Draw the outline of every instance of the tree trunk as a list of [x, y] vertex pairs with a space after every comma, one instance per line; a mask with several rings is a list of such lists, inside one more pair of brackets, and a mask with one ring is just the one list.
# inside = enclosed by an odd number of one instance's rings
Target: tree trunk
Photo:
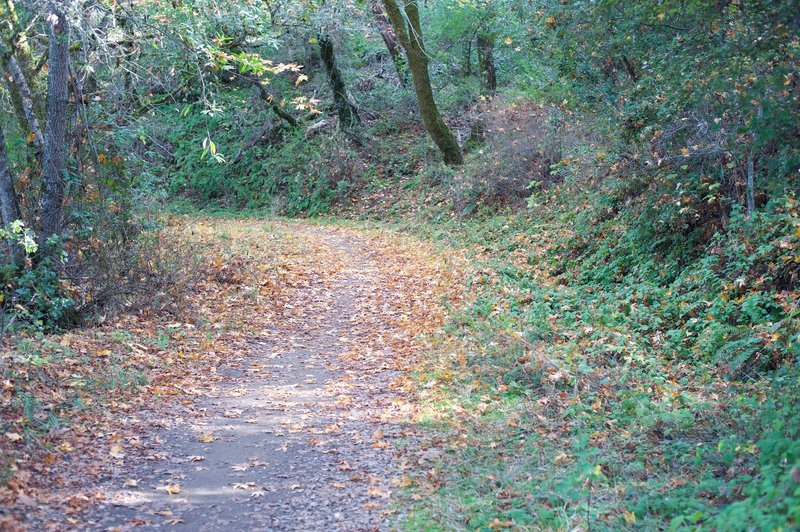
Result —
[[[10, 48], [7, 52], [9, 56], [14, 56], [18, 64], [29, 87], [29, 91], [34, 95], [38, 93], [39, 88], [33, 67], [33, 60], [32, 53], [27, 33], [20, 23], [15, 4], [13, 0], [0, 0], [0, 18], [6, 21], [7, 26], [10, 30], [10, 37], [7, 42]], [[33, 109], [38, 120], [41, 121], [44, 115], [42, 106], [40, 100], [34, 99], [32, 101]]]
[[43, 154], [44, 139], [35, 109], [34, 97], [28, 84], [27, 80], [19, 63], [13, 54], [8, 58], [8, 68], [20, 99], [20, 101], [27, 125], [27, 131], [32, 135], [34, 144], [39, 154]]
[[466, 41], [466, 45], [464, 51], [463, 63], [462, 68], [462, 74], [464, 77], [468, 77], [472, 75], [472, 58], [473, 38], [472, 36]]
[[42, 185], [40, 204], [40, 251], [48, 254], [45, 244], [48, 239], [55, 235], [59, 235], [63, 228], [63, 204], [66, 179], [66, 134], [68, 91], [69, 49], [69, 29], [67, 19], [60, 10], [54, 8], [48, 18], [49, 28], [49, 58], [47, 88], [46, 124], [45, 128]]
[[463, 156], [453, 134], [444, 121], [439, 111], [434, 98], [428, 68], [428, 58], [424, 45], [421, 27], [417, 0], [408, 0], [402, 10], [395, 0], [384, 0], [386, 10], [395, 32], [401, 44], [405, 50], [414, 85], [417, 102], [426, 129], [442, 153], [445, 163], [451, 166], [456, 166], [463, 163]]
[[748, 156], [747, 161], [746, 203], [747, 213], [747, 217], [750, 218], [753, 216], [755, 210], [754, 189], [755, 174], [754, 165], [754, 158], [753, 149]]
[[[13, 222], [21, 218], [18, 200], [14, 187], [13, 178], [9, 166], [6, 154], [4, 134], [0, 126], [0, 221], [3, 227], [7, 227]], [[9, 239], [7, 245], [11, 262], [16, 265], [21, 265], [24, 259], [24, 253], [20, 246]]]
[[380, 0], [373, 0], [372, 5], [372, 11], [379, 31], [393, 62], [401, 86], [406, 87], [408, 83], [408, 76], [407, 65], [399, 44], [398, 43], [390, 22], [379, 1]]
[[494, 37], [491, 33], [480, 31], [477, 37], [477, 51], [481, 85], [481, 94], [484, 96], [493, 97], [496, 91], [497, 83], [493, 52], [494, 52]]
[[623, 54], [621, 58], [626, 71], [629, 77], [633, 83], [638, 83], [639, 79], [639, 76], [634, 66], [627, 56]]
[[336, 62], [335, 52], [333, 42], [328, 34], [322, 33], [318, 38], [321, 56], [333, 93], [334, 105], [338, 115], [341, 127], [345, 129], [350, 129], [360, 124], [360, 118], [357, 111], [350, 101], [342, 74]]

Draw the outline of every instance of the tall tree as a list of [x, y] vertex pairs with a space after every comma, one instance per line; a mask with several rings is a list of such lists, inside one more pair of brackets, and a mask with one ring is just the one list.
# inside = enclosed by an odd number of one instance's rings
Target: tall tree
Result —
[[[31, 95], [36, 93], [38, 88], [35, 77], [31, 69], [32, 53], [27, 33], [20, 22], [15, 3], [11, 0], [0, 0], [0, 57], [0, 66], [21, 131], [34, 131], [30, 126], [30, 117], [31, 111], [37, 119], [41, 120], [43, 115], [40, 103]], [[37, 149], [41, 150], [41, 144], [37, 144]]]
[[[7, 227], [13, 222], [21, 218], [18, 200], [14, 187], [13, 179], [6, 154], [5, 141], [2, 127], [0, 127], [0, 221], [3, 227]], [[9, 240], [8, 244], [9, 256], [13, 264], [20, 265], [24, 257], [23, 253], [20, 247], [13, 242]]]
[[373, 0], [371, 9], [379, 31], [389, 53], [396, 70], [399, 81], [402, 86], [406, 88], [408, 81], [408, 75], [406, 61], [389, 20], [379, 0]]
[[494, 61], [494, 43], [495, 39], [494, 34], [489, 30], [483, 29], [478, 32], [477, 39], [477, 51], [481, 88], [481, 94], [484, 96], [493, 97], [496, 91], [497, 85], [496, 73]]
[[424, 43], [417, 0], [407, 0], [402, 9], [395, 0], [384, 0], [385, 7], [395, 33], [406, 52], [409, 68], [411, 72], [418, 106], [426, 129], [442, 153], [445, 163], [451, 166], [463, 164], [463, 156], [459, 146], [452, 132], [446, 124], [443, 119], [434, 98], [428, 66], [428, 57]]
[[51, 236], [60, 234], [63, 228], [63, 204], [66, 179], [66, 131], [68, 96], [69, 50], [69, 28], [67, 19], [61, 9], [54, 5], [48, 18], [49, 34], [49, 48], [46, 116], [43, 163], [42, 190], [40, 201], [40, 246], [43, 252], [48, 253], [44, 244]]
[[334, 107], [337, 112], [342, 129], [350, 129], [360, 124], [360, 118], [357, 110], [350, 100], [341, 71], [338, 66], [333, 41], [327, 33], [321, 32], [318, 38], [321, 56], [332, 89], [334, 102]]
[[27, 126], [27, 130], [31, 135], [35, 146], [39, 153], [43, 153], [44, 141], [36, 111], [36, 106], [34, 97], [22, 68], [16, 57], [12, 54], [8, 59], [7, 65], [14, 86], [18, 95]]

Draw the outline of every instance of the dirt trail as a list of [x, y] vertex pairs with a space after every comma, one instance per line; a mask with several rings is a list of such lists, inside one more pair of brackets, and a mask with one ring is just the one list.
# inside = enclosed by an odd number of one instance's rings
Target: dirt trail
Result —
[[181, 405], [169, 415], [151, 413], [145, 423], [156, 427], [146, 438], [151, 452], [125, 460], [102, 486], [106, 503], [95, 508], [85, 521], [91, 529], [125, 529], [142, 526], [197, 530], [358, 530], [387, 529], [392, 519], [391, 495], [408, 482], [402, 471], [407, 466], [393, 442], [415, 440], [415, 430], [406, 422], [415, 408], [401, 390], [398, 378], [412, 359], [414, 329], [407, 327], [410, 320], [425, 319], [426, 295], [417, 300], [401, 290], [408, 279], [402, 272], [404, 258], [388, 265], [378, 243], [348, 231], [297, 225], [290, 230], [302, 252], [311, 256], [304, 264], [319, 264], [319, 271], [307, 272], [306, 281], [294, 287], [275, 326], [248, 339], [249, 353], [240, 363], [218, 369], [223, 379], [209, 386], [209, 393]]

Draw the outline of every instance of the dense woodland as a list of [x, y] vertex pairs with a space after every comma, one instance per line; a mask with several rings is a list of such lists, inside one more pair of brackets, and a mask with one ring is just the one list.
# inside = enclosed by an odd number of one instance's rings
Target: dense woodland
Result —
[[[278, 0], [217, 2], [210, 0], [0, 0], [0, 237], [0, 320], [3, 450], [37, 455], [54, 428], [72, 423], [77, 397], [94, 391], [68, 386], [53, 400], [53, 389], [62, 385], [57, 338], [69, 331], [92, 330], [129, 313], [162, 312], [177, 317], [191, 284], [183, 269], [195, 258], [169, 235], [177, 217], [198, 215], [361, 220], [431, 240], [469, 263], [462, 296], [437, 334], [436, 357], [413, 373], [420, 383], [438, 382], [430, 401], [448, 413], [430, 423], [443, 433], [444, 458], [405, 484], [397, 526], [410, 529], [579, 528], [787, 530], [800, 526], [800, 291], [800, 215], [800, 6], [795, 0]], [[9, 494], [19, 489], [18, 469], [9, 453], [0, 462], [0, 483]]]

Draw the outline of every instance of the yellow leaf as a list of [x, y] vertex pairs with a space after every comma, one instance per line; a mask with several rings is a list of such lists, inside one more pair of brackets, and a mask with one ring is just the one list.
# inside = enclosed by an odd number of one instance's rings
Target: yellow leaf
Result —
[[177, 494], [181, 492], [181, 488], [179, 484], [175, 483], [166, 486], [166, 490], [168, 494], [172, 495]]
[[495, 518], [488, 526], [488, 528], [493, 530], [498, 529], [507, 528], [511, 528], [515, 525], [514, 521], [500, 521], [499, 518]]
[[215, 439], [213, 434], [207, 433], [203, 433], [198, 436], [198, 440], [202, 442], [209, 443], [214, 441]]
[[636, 517], [634, 513], [629, 511], [625, 511], [623, 515], [623, 516], [625, 520], [628, 524], [635, 524], [636, 522]]
[[115, 444], [110, 446], [110, 456], [113, 458], [123, 458], [125, 454], [124, 455], [124, 450], [122, 445], [118, 444]]
[[367, 491], [368, 495], [372, 497], [376, 497], [389, 498], [391, 493], [387, 490], [384, 490], [378, 487], [369, 487]]

